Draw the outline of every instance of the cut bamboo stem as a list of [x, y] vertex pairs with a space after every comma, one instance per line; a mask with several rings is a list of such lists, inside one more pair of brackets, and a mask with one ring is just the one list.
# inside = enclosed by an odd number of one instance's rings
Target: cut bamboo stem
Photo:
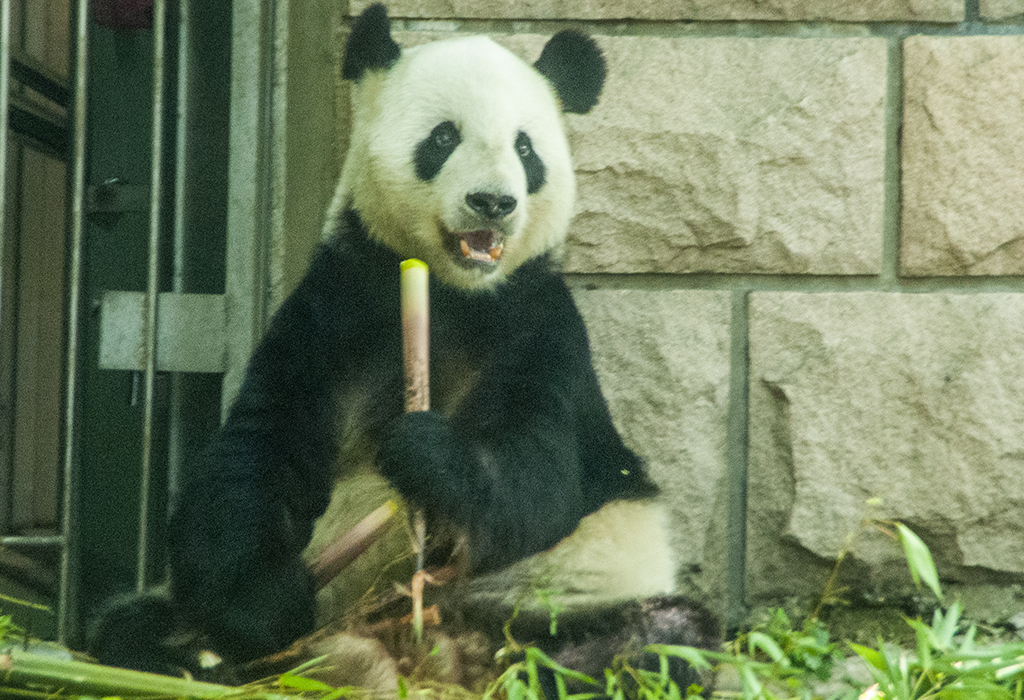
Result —
[[316, 590], [321, 590], [383, 534], [390, 525], [398, 507], [394, 501], [390, 500], [365, 517], [350, 530], [327, 546], [309, 566], [314, 582]]
[[[403, 334], [403, 360], [405, 379], [405, 412], [427, 411], [430, 407], [429, 396], [429, 285], [428, 266], [420, 260], [412, 258], [401, 262], [401, 311]], [[413, 630], [417, 645], [422, 641], [423, 625], [423, 605], [425, 534], [425, 520], [422, 510], [417, 509], [414, 515], [414, 529], [416, 537], [416, 570], [412, 583], [413, 613]]]
[[426, 411], [430, 409], [429, 392], [429, 290], [427, 265], [418, 259], [408, 259], [401, 263], [401, 309], [403, 332], [403, 355], [405, 379], [405, 408], [406, 412]]

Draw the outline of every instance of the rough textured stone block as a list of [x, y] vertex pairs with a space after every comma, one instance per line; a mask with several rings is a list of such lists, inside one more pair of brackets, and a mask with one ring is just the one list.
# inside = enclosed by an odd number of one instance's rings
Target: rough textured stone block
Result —
[[1024, 274], [1024, 217], [1020, 206], [1024, 194], [1024, 74], [1024, 36], [983, 36], [979, 37], [911, 37], [905, 41], [905, 76], [906, 88], [903, 143], [903, 181], [902, 269], [907, 275]]
[[884, 39], [752, 39], [718, 38], [683, 39], [599, 37], [609, 62], [609, 78], [600, 103], [588, 116], [568, 115], [579, 183], [578, 214], [570, 232], [565, 269], [583, 272], [719, 272], [871, 274], [880, 270], [882, 222], [886, 45]]
[[989, 19], [1003, 19], [1020, 15], [1024, 15], [1024, 0], [980, 0], [980, 14], [982, 18]]
[[[627, 3], [615, 0], [391, 0], [387, 4], [394, 17], [427, 18], [579, 19], [706, 20], [786, 20], [888, 21], [899, 20], [939, 22], [957, 22], [964, 18], [963, 0], [798, 0], [781, 0], [774, 2], [759, 0], [637, 0]], [[374, 0], [354, 0], [351, 4], [352, 15], [357, 14]]]
[[596, 368], [614, 418], [627, 444], [646, 459], [670, 506], [677, 533], [676, 547], [684, 567], [681, 573], [681, 590], [703, 600], [721, 613], [724, 601], [727, 536], [726, 417], [728, 403], [730, 295], [726, 292], [691, 291], [577, 290], [573, 293], [589, 329]]
[[[884, 501], [873, 516], [902, 520], [921, 535], [936, 556], [941, 578], [974, 585], [1020, 579], [1024, 569], [1024, 371], [1024, 295], [887, 294], [883, 293], [760, 293], [752, 295], [750, 307], [750, 440], [748, 494], [748, 598], [756, 603], [796, 594], [818, 595], [837, 553], [865, 515], [867, 498], [879, 497]], [[860, 588], [913, 588], [899, 547], [887, 538], [867, 530], [854, 541], [853, 558], [843, 565], [849, 582]]]

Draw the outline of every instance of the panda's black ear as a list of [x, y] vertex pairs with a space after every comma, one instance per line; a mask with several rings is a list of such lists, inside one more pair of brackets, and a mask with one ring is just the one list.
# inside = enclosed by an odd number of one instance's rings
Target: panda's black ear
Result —
[[391, 37], [389, 20], [385, 6], [378, 2], [367, 7], [354, 22], [346, 47], [342, 71], [342, 77], [349, 80], [358, 81], [368, 69], [387, 69], [397, 61], [401, 53], [399, 45]]
[[545, 46], [534, 67], [551, 82], [560, 98], [564, 111], [582, 114], [587, 112], [596, 104], [604, 83], [606, 72], [604, 56], [593, 39], [573, 30], [563, 30], [552, 37]]

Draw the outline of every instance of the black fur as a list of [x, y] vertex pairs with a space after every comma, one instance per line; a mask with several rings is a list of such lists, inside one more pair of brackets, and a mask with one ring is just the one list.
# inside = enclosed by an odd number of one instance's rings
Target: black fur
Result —
[[346, 47], [342, 70], [342, 78], [349, 80], [358, 81], [366, 70], [379, 69], [387, 69], [397, 61], [401, 53], [399, 45], [392, 39], [390, 32], [390, 23], [385, 5], [377, 3], [367, 7], [354, 22]]
[[546, 180], [546, 168], [542, 160], [533, 148], [531, 140], [525, 132], [519, 132], [514, 145], [518, 156], [523, 166], [527, 182], [527, 193], [532, 194], [540, 190]]
[[116, 661], [115, 665], [125, 668], [177, 676], [182, 669], [194, 669], [198, 648], [191, 645], [196, 635], [184, 635], [182, 644], [175, 644], [177, 630], [176, 617], [170, 599], [164, 595], [154, 593], [133, 597], [119, 598], [111, 601], [90, 631], [90, 653], [98, 659]]
[[[417, 177], [425, 182], [435, 178], [462, 140], [460, 132], [452, 121], [444, 121], [433, 128], [430, 134], [416, 145], [413, 162]], [[515, 138], [514, 147], [523, 167], [527, 182], [527, 193], [532, 194], [540, 190], [546, 180], [546, 166], [533, 148], [530, 137], [524, 132], [520, 131]]]
[[605, 60], [599, 48], [591, 38], [572, 30], [563, 30], [552, 37], [533, 66], [551, 82], [559, 96], [564, 111], [574, 113], [585, 114], [597, 103], [606, 75]]
[[[655, 597], [593, 612], [577, 620], [571, 615], [559, 616], [560, 637], [557, 646], [550, 649], [557, 663], [599, 680], [603, 677], [604, 669], [615, 668], [616, 659], [625, 660], [634, 668], [654, 672], [660, 671], [658, 656], [643, 650], [648, 645], [681, 645], [715, 650], [720, 647], [719, 621], [698, 603], [681, 595]], [[668, 674], [683, 693], [693, 684], [702, 686], [709, 697], [711, 681], [678, 657], [669, 657]], [[551, 674], [542, 674], [541, 678], [546, 698], [558, 698], [558, 693]], [[569, 692], [592, 692], [594, 687], [570, 682]]]
[[416, 146], [414, 157], [414, 166], [417, 177], [424, 181], [430, 181], [439, 173], [444, 164], [461, 142], [461, 135], [455, 124], [450, 121], [444, 121], [434, 127], [429, 135]]
[[[648, 497], [657, 492], [637, 456], [624, 446], [611, 421], [590, 360], [586, 330], [564, 282], [545, 256], [524, 264], [497, 290], [472, 293], [450, 288], [431, 278], [431, 375], [436, 378], [476, 369], [479, 378], [448, 418], [436, 412], [404, 414], [398, 255], [368, 239], [357, 213], [344, 213], [336, 236], [320, 248], [300, 285], [281, 307], [251, 359], [246, 378], [223, 428], [178, 499], [170, 525], [171, 596], [179, 620], [207, 637], [217, 652], [235, 662], [278, 650], [313, 628], [313, 585], [300, 557], [316, 518], [325, 511], [333, 486], [336, 451], [335, 428], [350, 408], [335, 401], [340, 388], [358, 385], [377, 392], [365, 416], [371, 438], [379, 445], [380, 470], [401, 493], [431, 519], [449, 520], [468, 531], [473, 572], [494, 570], [552, 546], [575, 529], [581, 518], [613, 499]], [[431, 390], [433, 405], [445, 406], [444, 381]], [[105, 662], [119, 664], [117, 650], [107, 647]]]

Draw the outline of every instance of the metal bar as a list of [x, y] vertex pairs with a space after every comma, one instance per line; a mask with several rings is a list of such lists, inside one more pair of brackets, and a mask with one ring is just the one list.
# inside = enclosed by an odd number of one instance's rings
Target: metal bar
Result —
[[[6, 208], [6, 181], [8, 145], [8, 117], [10, 84], [11, 6], [12, 0], [0, 0], [0, 262], [2, 262], [4, 253], [4, 240]], [[2, 272], [4, 266], [0, 263], [0, 290], [4, 282]]]
[[[193, 118], [191, 98], [192, 64], [191, 59], [192, 47], [193, 5], [191, 0], [179, 0], [178, 12], [177, 113], [173, 240], [174, 259], [172, 288], [174, 293], [181, 294], [187, 291], [186, 268], [186, 236], [188, 198], [187, 191], [191, 147], [190, 130]], [[183, 406], [185, 393], [184, 378], [180, 372], [170, 374], [169, 399], [167, 473], [168, 495], [170, 499], [175, 498], [182, 474], [185, 455]], [[219, 331], [223, 332], [223, 315], [221, 315]], [[165, 344], [159, 343], [162, 350]]]
[[78, 0], [74, 26], [75, 48], [74, 83], [72, 93], [72, 150], [71, 205], [69, 247], [67, 351], [65, 390], [64, 469], [62, 520], [61, 528], [64, 540], [61, 554], [59, 600], [58, 640], [67, 645], [77, 615], [74, 580], [75, 566], [76, 500], [74, 496], [77, 471], [78, 402], [79, 336], [82, 298], [83, 262], [85, 232], [86, 172], [85, 146], [86, 132], [88, 68], [88, 32], [89, 0]]
[[189, 131], [191, 124], [191, 70], [192, 64], [190, 60], [191, 42], [192, 0], [179, 0], [178, 37], [178, 51], [177, 112], [175, 181], [174, 186], [174, 258], [172, 290], [176, 293], [187, 292], [185, 283], [186, 251], [185, 238], [187, 198], [186, 193], [189, 160], [188, 156], [190, 148]]
[[65, 537], [62, 535], [47, 535], [45, 536], [12, 536], [0, 537], [0, 546], [29, 547], [38, 547], [42, 548], [61, 547], [65, 544]]
[[146, 367], [144, 381], [144, 397], [142, 463], [136, 586], [140, 592], [146, 587], [146, 571], [148, 563], [148, 542], [149, 496], [152, 466], [153, 428], [155, 404], [156, 350], [158, 324], [159, 254], [162, 210], [164, 126], [164, 72], [165, 54], [166, 0], [155, 0], [153, 10], [154, 15], [153, 34], [154, 42], [153, 65], [153, 112], [151, 166], [150, 221], [146, 332]]
[[254, 3], [236, 2], [232, 4], [230, 157], [229, 170], [226, 280], [225, 285], [226, 303], [231, 310], [227, 323], [227, 363], [223, 386], [223, 412], [225, 416], [242, 382], [247, 360], [263, 332], [264, 317], [267, 307], [265, 282], [267, 278], [270, 218], [267, 205], [272, 201], [273, 183], [270, 168], [268, 143], [274, 127], [272, 104], [274, 71], [273, 62], [275, 2]]
[[36, 149], [54, 156], [61, 161], [66, 160], [68, 147], [66, 127], [62, 119], [54, 120], [43, 114], [38, 108], [19, 99], [15, 96], [10, 100], [8, 110], [8, 125], [11, 132], [22, 137], [33, 145]]
[[[11, 4], [14, 0], [0, 0], [0, 299], [6, 282], [4, 274], [7, 192], [6, 177], [9, 152], [8, 120], [10, 84]], [[0, 533], [8, 529], [11, 523], [13, 480], [8, 470], [7, 474], [0, 475], [0, 513]], [[2, 425], [0, 430], [9, 430], [13, 425]], [[4, 311], [0, 307], [0, 315]]]
[[10, 55], [11, 65], [10, 69], [13, 76], [25, 86], [30, 88], [50, 100], [64, 107], [68, 106], [70, 102], [70, 92], [68, 87], [63, 81], [49, 73], [46, 69], [33, 59], [14, 48]]
[[[226, 349], [224, 328], [226, 321], [224, 295], [184, 294], [161, 292], [158, 296], [158, 310], [156, 368], [158, 372], [183, 373], [219, 373], [225, 370]], [[146, 358], [145, 339], [146, 294], [141, 292], [108, 291], [103, 294], [101, 303], [98, 364], [101, 369], [144, 371]]]

